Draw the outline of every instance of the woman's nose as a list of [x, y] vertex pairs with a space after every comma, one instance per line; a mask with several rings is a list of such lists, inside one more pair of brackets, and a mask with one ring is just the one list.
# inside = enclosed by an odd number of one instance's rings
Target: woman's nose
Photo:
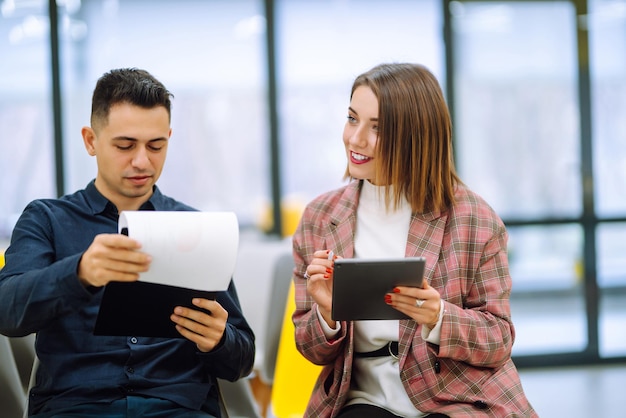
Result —
[[366, 130], [361, 127], [356, 127], [351, 134], [349, 138], [350, 145], [354, 145], [360, 147], [364, 147], [367, 145], [368, 139]]

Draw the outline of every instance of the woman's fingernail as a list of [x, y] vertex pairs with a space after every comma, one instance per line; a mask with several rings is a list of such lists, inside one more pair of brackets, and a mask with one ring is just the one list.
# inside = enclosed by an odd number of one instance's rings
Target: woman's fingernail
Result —
[[330, 276], [327, 272], [325, 275], [324, 273], [324, 278], [329, 278]]
[[400, 293], [400, 289], [396, 287], [396, 288], [393, 289], [393, 292], [396, 293]]
[[390, 304], [391, 304], [391, 295], [387, 295], [389, 294], [385, 295], [385, 303]]
[[326, 268], [326, 273], [332, 273], [332, 269], [330, 268]]

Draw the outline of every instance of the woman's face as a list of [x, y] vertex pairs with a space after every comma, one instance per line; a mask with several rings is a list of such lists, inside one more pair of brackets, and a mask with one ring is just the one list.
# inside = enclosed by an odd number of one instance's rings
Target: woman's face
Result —
[[372, 90], [366, 86], [359, 86], [353, 93], [348, 111], [348, 115], [343, 134], [343, 139], [347, 155], [349, 175], [354, 178], [370, 180], [374, 177], [375, 171], [374, 153], [378, 137], [378, 101]]

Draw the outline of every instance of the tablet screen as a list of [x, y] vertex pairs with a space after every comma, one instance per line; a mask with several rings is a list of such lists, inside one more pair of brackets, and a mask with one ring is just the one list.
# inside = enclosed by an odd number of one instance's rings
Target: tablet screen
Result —
[[422, 287], [425, 262], [425, 257], [410, 257], [408, 258], [382, 259], [371, 260], [354, 258], [350, 259], [336, 259], [334, 267], [332, 315], [333, 320], [370, 320], [407, 319], [407, 316], [385, 303], [385, 294], [390, 293], [395, 286], [403, 286]]

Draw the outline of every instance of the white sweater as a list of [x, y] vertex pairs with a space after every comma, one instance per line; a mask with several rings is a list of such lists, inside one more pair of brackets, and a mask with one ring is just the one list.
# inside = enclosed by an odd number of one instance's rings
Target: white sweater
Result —
[[[387, 212], [385, 205], [384, 196], [385, 188], [375, 186], [364, 180], [357, 211], [357, 223], [355, 239], [355, 257], [367, 259], [379, 258], [404, 257], [412, 210], [409, 203], [404, 200], [395, 211], [392, 206]], [[401, 417], [419, 417], [423, 415], [412, 404], [400, 380], [398, 361], [391, 356], [370, 358], [355, 358], [353, 363], [352, 380], [352, 387], [348, 394], [348, 404], [359, 403], [366, 403], [380, 406]], [[390, 341], [397, 341], [399, 337], [399, 320], [373, 320], [371, 321], [355, 321], [354, 325], [355, 335], [355, 352], [368, 352], [382, 347]]]

